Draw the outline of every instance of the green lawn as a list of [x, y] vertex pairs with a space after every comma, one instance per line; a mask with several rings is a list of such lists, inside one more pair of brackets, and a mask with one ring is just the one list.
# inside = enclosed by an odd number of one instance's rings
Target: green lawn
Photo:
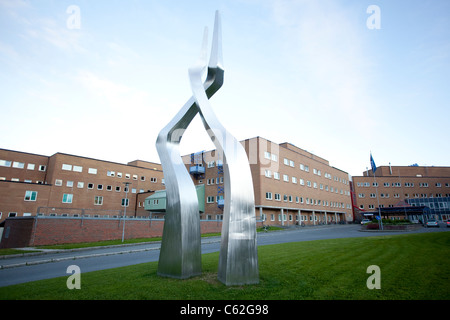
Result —
[[[67, 290], [65, 277], [0, 288], [0, 299], [149, 299], [248, 300], [331, 299], [357, 300], [366, 299], [399, 299], [403, 300], [428, 299], [450, 299], [450, 278], [449, 274], [450, 258], [450, 232], [399, 235], [312, 241], [264, 246], [258, 248], [259, 259], [260, 281], [259, 285], [237, 286], [227, 287], [217, 280], [218, 253], [206, 254], [202, 258], [203, 272], [201, 276], [185, 280], [179, 280], [159, 277], [156, 273], [157, 263], [148, 263], [108, 270], [81, 274], [81, 290]], [[366, 282], [369, 276], [366, 269], [371, 265], [379, 266], [381, 273], [381, 289], [367, 289]]]

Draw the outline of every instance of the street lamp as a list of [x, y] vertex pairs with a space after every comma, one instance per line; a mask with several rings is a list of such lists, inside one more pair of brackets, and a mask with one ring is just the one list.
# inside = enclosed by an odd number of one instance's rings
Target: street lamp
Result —
[[128, 187], [130, 183], [128, 182], [124, 182], [125, 186], [125, 200], [124, 207], [123, 224], [122, 241], [123, 244], [124, 240], [125, 224], [126, 210], [128, 202], [127, 195], [128, 191]]

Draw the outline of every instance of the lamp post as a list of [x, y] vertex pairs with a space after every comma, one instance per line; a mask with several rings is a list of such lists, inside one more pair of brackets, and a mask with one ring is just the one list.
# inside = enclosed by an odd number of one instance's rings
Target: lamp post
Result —
[[124, 182], [125, 186], [125, 200], [124, 207], [123, 224], [122, 241], [123, 244], [124, 240], [125, 224], [126, 210], [128, 202], [127, 195], [128, 191], [128, 187], [130, 183], [128, 182]]

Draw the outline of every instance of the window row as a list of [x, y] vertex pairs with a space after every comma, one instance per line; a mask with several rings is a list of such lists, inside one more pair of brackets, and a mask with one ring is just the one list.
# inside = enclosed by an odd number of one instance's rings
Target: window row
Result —
[[[277, 162], [278, 156], [269, 152], [265, 151], [263, 156], [267, 159]], [[295, 163], [294, 161], [287, 158], [284, 158], [283, 163], [287, 166], [295, 168]], [[306, 172], [310, 172], [310, 169], [308, 165], [300, 164], [299, 165], [299, 169]], [[347, 180], [340, 177], [334, 176], [334, 181], [341, 182], [345, 184], [349, 184]], [[322, 175], [322, 174], [321, 170], [314, 168], [313, 169], [313, 174], [320, 176]], [[332, 179], [332, 175], [330, 173], [324, 172], [324, 177], [331, 180]]]
[[[146, 181], [146, 177], [144, 176], [140, 176], [140, 177], [136, 174], [132, 174], [119, 172], [108, 170], [107, 172], [107, 176], [110, 177], [115, 177], [129, 179], [135, 180]], [[83, 168], [84, 167], [75, 165], [67, 164], [62, 164], [62, 170], [67, 171], [79, 172], [83, 172]], [[88, 174], [91, 174], [96, 175], [98, 171], [96, 168], [88, 168]], [[156, 183], [158, 178], [152, 177], [150, 181]]]
[[[69, 204], [73, 202], [73, 194], [63, 194], [62, 204], [63, 203], [67, 203]], [[103, 196], [94, 196], [94, 205], [103, 205]], [[121, 206], [124, 207], [128, 207], [129, 205], [129, 199], [127, 198], [122, 198], [121, 201]]]
[[[436, 203], [430, 202], [432, 203], [422, 203], [418, 204], [414, 203], [410, 205], [415, 206], [426, 206], [430, 208], [431, 209], [441, 209], [446, 210], [449, 208], [449, 204], [446, 202], [440, 202]], [[374, 209], [376, 208], [374, 204], [369, 204], [368, 207], [368, 209]], [[364, 205], [362, 204], [358, 207], [361, 209], [365, 209]], [[386, 207], [384, 204], [380, 204], [379, 206], [380, 208], [384, 208]], [[387, 207], [391, 208], [395, 206], [393, 204], [389, 204]]]
[[[298, 203], [303, 204], [318, 205], [322, 205], [327, 207], [344, 208], [350, 209], [351, 207], [348, 203], [346, 206], [343, 202], [339, 202], [317, 199], [316, 199], [305, 197], [307, 198], [296, 196], [295, 198], [295, 202]], [[270, 200], [281, 201], [281, 194], [277, 193], [272, 194], [272, 192], [266, 192], [265, 197], [266, 200]], [[286, 202], [293, 202], [293, 196], [291, 195], [283, 195], [283, 201]]]
[[[420, 193], [416, 193], [412, 194], [413, 199], [414, 198], [435, 198], [433, 197], [439, 198], [443, 197], [443, 194], [439, 193], [434, 194], [432, 193], [428, 194]], [[389, 198], [391, 194], [387, 193], [380, 193], [380, 198]], [[377, 198], [377, 194], [375, 193], [370, 193], [369, 196], [371, 198]], [[396, 198], [400, 198], [400, 194], [394, 192], [393, 197]], [[365, 198], [365, 194], [363, 193], [359, 193], [358, 196], [360, 198]], [[410, 198], [410, 194], [404, 194], [405, 199], [406, 198]], [[450, 197], [450, 194], [445, 194], [444, 197]]]
[[[0, 166], [5, 167], [9, 167], [21, 169], [25, 169], [25, 163], [16, 161], [2, 160], [0, 158]], [[26, 169], [29, 170], [35, 170], [36, 168], [36, 164], [30, 163], [28, 163]], [[38, 165], [37, 167], [39, 171], [46, 171], [46, 165]]]
[[[368, 183], [370, 182], [359, 182], [358, 181], [357, 186], [362, 187], [377, 187], [379, 186], [378, 182]], [[391, 187], [389, 186], [396, 187], [401, 187], [401, 183], [399, 182], [395, 182], [391, 183], [387, 182], [384, 182], [383, 185], [385, 187]], [[409, 182], [405, 182], [403, 187], [414, 187], [414, 183]], [[429, 187], [429, 183], [425, 182], [421, 182], [423, 183], [419, 183], [419, 187]], [[435, 187], [442, 187], [442, 183], [435, 183]], [[450, 183], [444, 183], [445, 187], [450, 187]]]
[[[105, 190], [110, 191], [114, 190], [117, 192], [121, 192], [123, 187], [119, 186], [115, 186], [114, 189], [112, 185], [106, 185]], [[74, 181], [67, 180], [65, 186], [68, 187], [72, 188], [76, 185]], [[63, 186], [63, 180], [59, 179], [55, 179], [55, 186]], [[82, 189], [86, 186], [84, 182], [77, 182], [76, 187], [80, 189]], [[95, 185], [94, 183], [88, 183], [87, 185], [87, 189], [94, 189]], [[97, 190], [104, 190], [104, 185], [102, 184], [97, 184]], [[137, 193], [137, 189], [135, 188], [131, 188], [131, 192], [133, 193]], [[129, 187], [125, 187], [123, 188], [125, 192], [129, 192]], [[139, 193], [142, 193], [146, 191], [143, 189], [139, 189]]]
[[[20, 182], [20, 179], [18, 178], [11, 178], [11, 180], [9, 181], [16, 182]], [[24, 182], [27, 183], [33, 183], [33, 181], [29, 179], [24, 179]], [[44, 181], [39, 181], [39, 180], [34, 183], [38, 184], [44, 184]], [[6, 181], [6, 177], [0, 177], [0, 181]]]
[[[283, 181], [286, 182], [290, 182], [290, 181], [294, 184], [299, 184], [303, 186], [305, 185], [309, 187], [314, 187], [312, 188], [333, 192], [348, 195], [350, 195], [350, 191], [345, 190], [341, 189], [340, 190], [336, 187], [325, 185], [321, 183], [313, 182], [306, 180], [306, 184], [304, 179], [303, 178], [299, 178], [292, 176], [290, 180], [289, 175], [283, 174]], [[269, 170], [265, 170], [265, 176], [268, 178], [272, 178], [272, 172]], [[276, 180], [280, 180], [280, 174], [277, 172], [273, 172], [273, 178]]]
[[[324, 216], [317, 215], [310, 213], [312, 214], [306, 215], [300, 215], [300, 222], [304, 222], [309, 220], [310, 222], [315, 221], [315, 222], [319, 221], [326, 222], [324, 221], [330, 222], [334, 222], [336, 217], [339, 221], [339, 216], [335, 217], [331, 214], [327, 216], [326, 221]], [[295, 215], [295, 221], [299, 221], [299, 216], [298, 214], [292, 215], [293, 214], [289, 214], [287, 217], [287, 214], [283, 214], [283, 221], [287, 221], [288, 217], [289, 216], [289, 221], [293, 221]], [[275, 221], [275, 214], [270, 214], [270, 221]], [[264, 222], [267, 220], [267, 217], [264, 213], [262, 218]], [[281, 221], [282, 215], [278, 213], [278, 221]]]
[[219, 177], [215, 178], [207, 179], [207, 185], [222, 184], [224, 183], [224, 178], [222, 177]]

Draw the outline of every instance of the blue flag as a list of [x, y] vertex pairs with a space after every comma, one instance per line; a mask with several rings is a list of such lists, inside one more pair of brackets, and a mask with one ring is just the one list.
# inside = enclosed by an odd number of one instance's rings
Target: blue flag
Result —
[[373, 158], [371, 153], [370, 155], [370, 159], [371, 167], [374, 174], [376, 170], [377, 169]]

